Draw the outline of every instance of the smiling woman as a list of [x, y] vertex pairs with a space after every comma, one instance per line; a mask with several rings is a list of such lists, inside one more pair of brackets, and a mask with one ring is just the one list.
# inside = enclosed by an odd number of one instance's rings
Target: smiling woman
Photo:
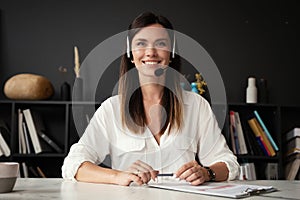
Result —
[[[62, 174], [64, 178], [75, 179], [79, 181], [128, 185], [132, 182], [142, 185], [156, 179], [159, 174], [172, 173], [176, 176], [189, 182], [193, 185], [198, 185], [208, 181], [218, 181], [231, 180], [237, 177], [239, 168], [236, 158], [228, 147], [209, 104], [204, 98], [197, 94], [182, 90], [179, 79], [181, 63], [180, 56], [175, 53], [175, 39], [172, 25], [165, 17], [146, 12], [137, 17], [129, 26], [127, 41], [127, 52], [122, 56], [120, 68], [120, 77], [118, 95], [111, 97], [102, 103], [94, 115], [79, 142], [72, 146], [62, 168]], [[111, 158], [111, 169], [98, 166], [108, 154]], [[199, 158], [200, 163], [196, 161], [195, 157]], [[159, 70], [161, 75], [156, 75]]]
[[155, 75], [154, 71], [160, 67], [165, 68], [169, 65], [170, 61], [170, 51], [171, 47], [170, 42], [170, 38], [166, 29], [162, 25], [158, 24], [154, 24], [142, 29], [133, 37], [132, 42], [132, 54], [133, 56], [132, 61], [136, 66], [139, 72], [139, 76], [140, 80], [144, 79], [143, 75], [146, 76], [151, 76]]

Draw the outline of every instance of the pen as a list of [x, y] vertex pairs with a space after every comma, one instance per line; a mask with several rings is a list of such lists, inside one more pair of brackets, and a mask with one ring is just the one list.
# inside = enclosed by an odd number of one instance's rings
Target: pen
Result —
[[162, 176], [160, 177], [164, 176], [162, 177], [169, 176], [174, 176], [174, 174], [172, 173], [160, 173], [162, 174], [157, 174], [157, 176]]

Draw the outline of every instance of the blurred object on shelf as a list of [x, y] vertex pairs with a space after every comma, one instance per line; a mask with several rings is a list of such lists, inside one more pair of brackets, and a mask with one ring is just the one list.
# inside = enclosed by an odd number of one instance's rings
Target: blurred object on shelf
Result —
[[26, 73], [23, 74], [18, 74], [13, 76], [9, 79], [6, 82], [4, 86], [4, 94], [5, 94], [7, 98], [17, 100], [42, 100], [50, 98], [54, 93], [54, 89], [52, 84], [47, 78], [40, 75]]
[[259, 78], [261, 79], [258, 79], [258, 100], [259, 98], [258, 102], [261, 103], [268, 103], [269, 100], [268, 99], [269, 94], [268, 96], [267, 80], [263, 78]]

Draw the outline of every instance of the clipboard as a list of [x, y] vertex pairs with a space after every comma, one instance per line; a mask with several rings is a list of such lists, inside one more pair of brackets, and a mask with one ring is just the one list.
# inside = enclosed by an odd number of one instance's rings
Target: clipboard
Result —
[[184, 192], [195, 193], [199, 194], [215, 196], [231, 198], [243, 198], [248, 197], [254, 195], [259, 195], [265, 193], [273, 192], [278, 190], [272, 186], [253, 185], [247, 184], [241, 184], [226, 182], [207, 182], [201, 185], [195, 186], [191, 185], [185, 181], [161, 181], [156, 182], [152, 182], [147, 185], [150, 187], [159, 188]]

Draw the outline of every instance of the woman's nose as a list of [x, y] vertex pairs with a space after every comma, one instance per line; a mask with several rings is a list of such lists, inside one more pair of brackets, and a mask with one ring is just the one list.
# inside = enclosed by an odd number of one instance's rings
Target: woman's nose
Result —
[[156, 48], [152, 47], [147, 47], [149, 48], [146, 48], [145, 52], [146, 56], [152, 57], [157, 55], [157, 52]]

